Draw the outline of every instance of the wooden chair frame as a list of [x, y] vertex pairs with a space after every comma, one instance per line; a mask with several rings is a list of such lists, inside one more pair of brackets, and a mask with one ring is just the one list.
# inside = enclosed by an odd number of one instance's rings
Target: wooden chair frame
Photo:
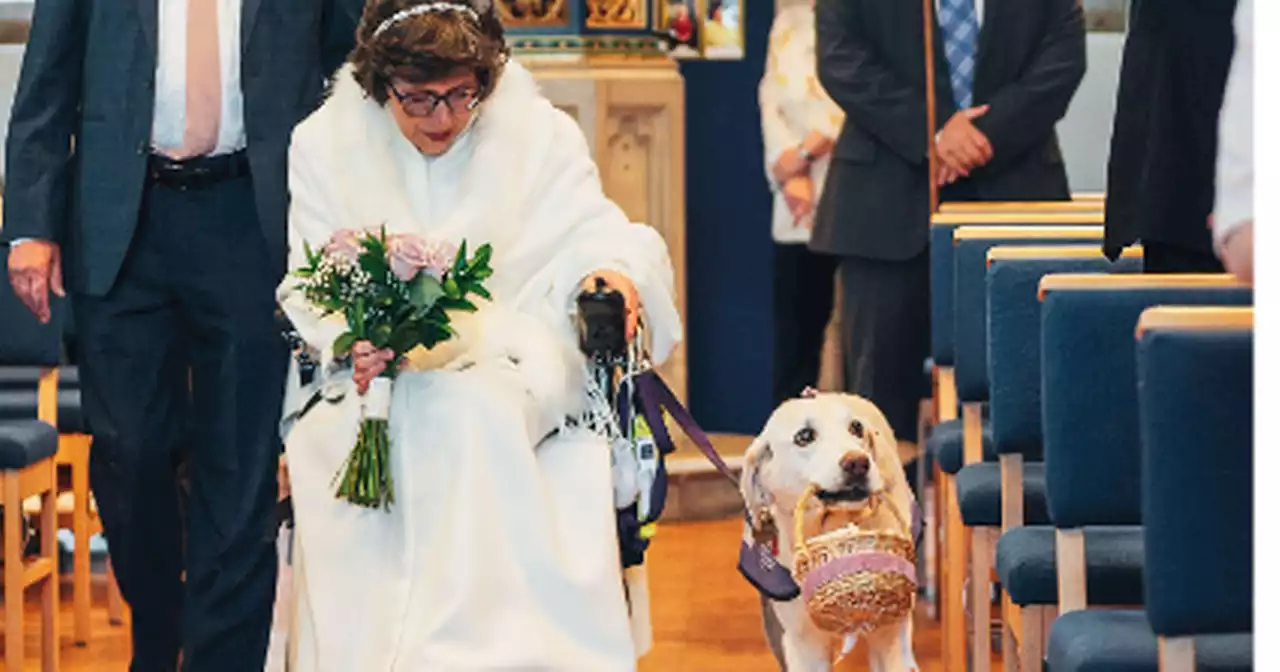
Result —
[[1100, 212], [1105, 209], [1105, 200], [1086, 199], [1074, 200], [1066, 201], [1014, 201], [996, 202], [984, 201], [952, 202], [940, 204], [939, 212], [945, 214], [986, 213], [1020, 213], [1027, 214]]
[[[41, 672], [56, 672], [59, 668], [59, 584], [56, 503], [57, 479], [55, 460], [50, 457], [22, 469], [0, 472], [0, 504], [3, 508], [4, 559], [3, 578], [5, 630], [4, 669], [19, 671], [23, 670], [25, 640], [24, 633], [25, 592], [27, 588], [38, 585], [41, 589]], [[42, 369], [38, 384], [38, 419], [57, 427], [58, 368]], [[42, 507], [39, 517], [40, 551], [34, 560], [24, 558], [23, 526], [25, 513], [22, 501], [35, 495], [41, 499]]]

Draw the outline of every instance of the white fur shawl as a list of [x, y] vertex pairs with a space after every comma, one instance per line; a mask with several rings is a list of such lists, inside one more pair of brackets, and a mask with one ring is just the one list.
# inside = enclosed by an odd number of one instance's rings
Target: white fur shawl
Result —
[[[530, 72], [513, 61], [507, 65], [492, 95], [481, 104], [471, 129], [443, 157], [428, 160], [401, 134], [388, 110], [366, 96], [352, 77], [349, 66], [340, 71], [327, 102], [295, 130], [290, 152], [290, 266], [303, 264], [303, 242], [318, 248], [337, 229], [385, 225], [389, 232], [407, 232], [494, 247], [494, 277], [487, 283], [496, 303], [540, 321], [571, 347], [574, 341], [570, 312], [582, 281], [594, 270], [607, 269], [625, 273], [636, 285], [644, 304], [653, 357], [660, 364], [681, 339], [682, 327], [674, 302], [673, 275], [665, 242], [651, 227], [633, 224], [604, 194], [587, 143], [576, 122], [542, 96]], [[344, 328], [339, 319], [320, 320], [293, 290], [288, 277], [279, 290], [282, 304], [305, 340], [323, 351]], [[432, 194], [449, 196], [432, 204]]]

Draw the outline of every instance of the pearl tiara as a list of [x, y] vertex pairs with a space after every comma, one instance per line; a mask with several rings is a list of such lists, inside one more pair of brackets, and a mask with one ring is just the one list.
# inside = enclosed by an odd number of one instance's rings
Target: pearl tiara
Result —
[[430, 13], [438, 13], [455, 12], [464, 14], [474, 22], [479, 23], [479, 16], [475, 10], [469, 6], [458, 3], [443, 1], [445, 2], [432, 2], [415, 6], [399, 11], [381, 23], [374, 31], [373, 38], [377, 38], [388, 29], [405, 20], [418, 16]]

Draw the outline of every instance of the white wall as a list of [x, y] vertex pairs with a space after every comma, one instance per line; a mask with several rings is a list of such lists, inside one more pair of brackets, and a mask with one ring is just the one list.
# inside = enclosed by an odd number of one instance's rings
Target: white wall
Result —
[[1058, 131], [1072, 191], [1104, 191], [1106, 184], [1106, 174], [1124, 36], [1117, 33], [1090, 33], [1087, 37], [1087, 52], [1088, 66], [1086, 74], [1064, 119], [1059, 123]]

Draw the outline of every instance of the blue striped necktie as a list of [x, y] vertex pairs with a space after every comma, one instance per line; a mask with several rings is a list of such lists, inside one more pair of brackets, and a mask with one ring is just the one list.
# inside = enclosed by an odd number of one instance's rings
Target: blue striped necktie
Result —
[[970, 108], [973, 104], [973, 85], [979, 28], [974, 4], [974, 0], [939, 0], [938, 20], [944, 43], [944, 52], [950, 69], [950, 81], [956, 106], [960, 109]]

